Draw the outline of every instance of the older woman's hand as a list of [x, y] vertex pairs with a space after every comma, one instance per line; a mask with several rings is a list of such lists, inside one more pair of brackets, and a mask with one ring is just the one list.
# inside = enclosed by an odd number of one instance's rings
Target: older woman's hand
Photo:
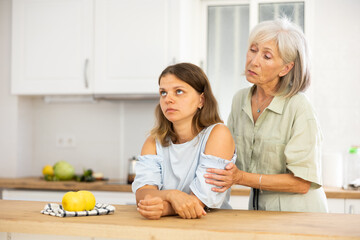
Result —
[[212, 191], [217, 192], [224, 192], [234, 184], [239, 183], [242, 178], [243, 173], [237, 168], [235, 164], [231, 163], [230, 163], [226, 165], [225, 169], [226, 170], [210, 168], [206, 171], [212, 174], [205, 174], [204, 176], [206, 179], [206, 183], [214, 185], [219, 187], [216, 187], [212, 188]]

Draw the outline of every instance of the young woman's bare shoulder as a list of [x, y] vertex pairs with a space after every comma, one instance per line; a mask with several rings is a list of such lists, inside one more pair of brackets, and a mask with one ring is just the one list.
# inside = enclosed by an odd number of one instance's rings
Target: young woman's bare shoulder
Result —
[[208, 139], [205, 150], [205, 154], [211, 155], [225, 159], [229, 160], [232, 159], [233, 155], [235, 151], [235, 144], [230, 131], [226, 126], [222, 124], [217, 124], [212, 130]]
[[141, 155], [156, 155], [156, 142], [154, 137], [150, 136], [145, 140], [145, 142], [144, 143], [141, 151]]

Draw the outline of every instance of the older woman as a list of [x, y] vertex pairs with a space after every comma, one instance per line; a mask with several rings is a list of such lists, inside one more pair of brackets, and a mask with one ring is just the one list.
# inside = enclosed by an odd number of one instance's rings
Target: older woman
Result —
[[228, 126], [235, 140], [238, 159], [236, 165], [229, 163], [224, 170], [211, 168], [205, 176], [206, 182], [216, 186], [211, 189], [216, 192], [223, 192], [234, 184], [252, 187], [249, 203], [249, 209], [276, 211], [327, 212], [327, 205], [321, 179], [321, 146], [322, 137], [320, 127], [314, 111], [307, 97], [303, 93], [309, 85], [310, 80], [308, 46], [304, 35], [300, 28], [286, 19], [262, 22], [255, 27], [250, 34], [245, 73], [247, 80], [254, 85], [249, 88], [240, 90], [234, 97], [231, 111], [228, 121]]

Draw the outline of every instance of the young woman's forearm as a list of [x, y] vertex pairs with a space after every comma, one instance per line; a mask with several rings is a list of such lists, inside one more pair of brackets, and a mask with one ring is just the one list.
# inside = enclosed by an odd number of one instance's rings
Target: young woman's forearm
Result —
[[139, 201], [144, 199], [146, 195], [156, 196], [157, 191], [158, 191], [157, 189], [145, 188], [141, 188], [137, 190], [135, 195], [136, 197], [136, 201], [138, 205]]
[[[136, 199], [137, 203], [141, 200], [145, 198], [146, 195], [150, 195], [153, 197], [159, 197], [163, 200], [166, 201], [171, 202], [171, 198], [175, 196], [176, 192], [182, 192], [178, 190], [158, 190], [156, 186], [148, 186], [148, 185], [141, 188], [136, 191]], [[200, 201], [199, 199], [199, 203], [201, 203], [201, 205], [205, 205]], [[197, 197], [192, 193], [189, 194], [193, 196]]]
[[[188, 210], [193, 209], [196, 213], [199, 218], [202, 215], [206, 215], [204, 208], [205, 205], [192, 193], [188, 194], [177, 190], [159, 190], [154, 186], [144, 186], [136, 191], [136, 195], [137, 203], [144, 199], [148, 195], [152, 197], [156, 197], [160, 198], [163, 202], [163, 211], [162, 216], [173, 215], [178, 214], [184, 218], [188, 218], [189, 217], [184, 215]], [[194, 218], [197, 216], [191, 216]]]
[[170, 203], [171, 202], [166, 201], [162, 202], [164, 203], [164, 208], [162, 216], [169, 216], [176, 215], [176, 213], [174, 209], [172, 207]]

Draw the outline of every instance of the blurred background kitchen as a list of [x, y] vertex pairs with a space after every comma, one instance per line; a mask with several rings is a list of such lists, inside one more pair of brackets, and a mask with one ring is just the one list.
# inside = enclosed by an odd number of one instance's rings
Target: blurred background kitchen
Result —
[[312, 53], [312, 84], [307, 93], [317, 112], [324, 136], [323, 155], [324, 179], [329, 185], [342, 186], [342, 160], [346, 158], [349, 147], [360, 143], [360, 0], [306, 0], [302, 1], [260, 0], [226, 0], [222, 1], [208, 0], [23, 0], [0, 0], [0, 177], [40, 176], [42, 167], [47, 164], [51, 165], [60, 160], [66, 160], [74, 166], [77, 173], [88, 167], [108, 178], [116, 178], [126, 183], [129, 157], [140, 154], [141, 147], [154, 122], [154, 109], [157, 103], [157, 77], [167, 65], [179, 62], [192, 62], [202, 67], [208, 75], [219, 103], [222, 117], [226, 122], [230, 109], [232, 96], [238, 89], [248, 86], [243, 73], [249, 31], [257, 22], [277, 17], [285, 14], [302, 27], [307, 35]]

